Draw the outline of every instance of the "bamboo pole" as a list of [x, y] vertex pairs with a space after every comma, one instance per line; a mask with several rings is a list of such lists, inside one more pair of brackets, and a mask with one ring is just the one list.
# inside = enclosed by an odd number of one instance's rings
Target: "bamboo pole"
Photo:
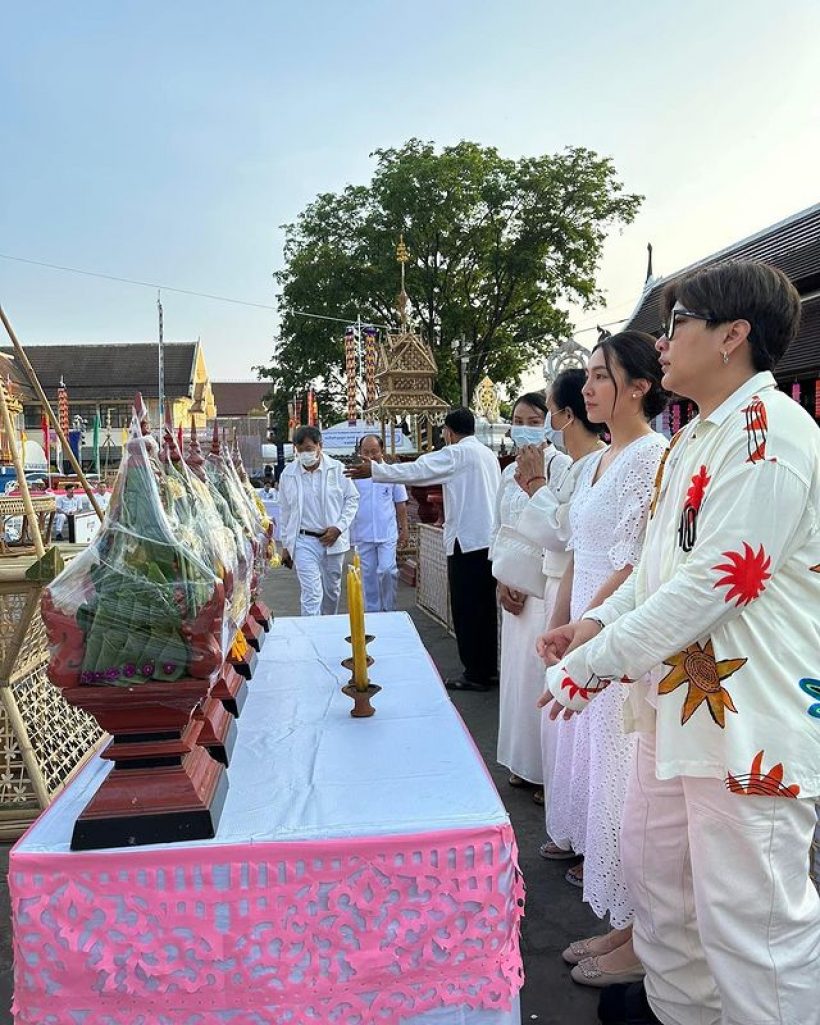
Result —
[[29, 527], [38, 560], [45, 555], [45, 549], [39, 527], [38, 519], [35, 512], [24, 471], [24, 465], [16, 439], [16, 430], [10, 415], [7, 402], [5, 385], [0, 381], [0, 415], [8, 439], [11, 456], [16, 471], [24, 509], [29, 522]]
[[104, 515], [76, 457], [73, 452], [51, 405], [27, 356], [1, 306], [0, 307], [0, 318], [12, 342], [16, 355], [54, 428], [68, 458], [89, 499], [91, 506], [101, 522], [104, 518]]

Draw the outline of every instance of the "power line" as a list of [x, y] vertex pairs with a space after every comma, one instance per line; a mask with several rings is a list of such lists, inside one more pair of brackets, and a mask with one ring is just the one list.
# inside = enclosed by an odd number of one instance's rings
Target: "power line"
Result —
[[[0, 259], [53, 270], [156, 290], [165, 291], [253, 308], [268, 310], [278, 313], [280, 308], [273, 305], [216, 294], [135, 279], [40, 261], [8, 254], [0, 253]], [[301, 317], [319, 319], [349, 325], [355, 317], [342, 318], [294, 309], [291, 314]], [[584, 333], [597, 329], [596, 326], [579, 326], [572, 334]], [[618, 309], [628, 304], [630, 300], [614, 305], [607, 304], [606, 309]], [[605, 327], [623, 323], [629, 318], [600, 325]], [[389, 325], [366, 323], [361, 326], [389, 327]]]

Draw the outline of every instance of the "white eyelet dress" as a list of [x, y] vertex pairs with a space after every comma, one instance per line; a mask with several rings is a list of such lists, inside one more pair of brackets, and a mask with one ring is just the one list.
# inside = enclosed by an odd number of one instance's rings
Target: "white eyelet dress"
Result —
[[[624, 733], [623, 705], [627, 697], [627, 687], [614, 681], [582, 714], [560, 723], [555, 744], [555, 768], [548, 801], [548, 833], [555, 843], [584, 855], [584, 899], [602, 919], [608, 912], [612, 928], [624, 928], [632, 922], [633, 906], [623, 880], [619, 854], [620, 823], [627, 779], [636, 748], [635, 737]], [[580, 474], [570, 508], [571, 542], [574, 558], [571, 620], [577, 620], [589, 607], [594, 594], [613, 573], [639, 561], [656, 471], [668, 441], [655, 432], [641, 437], [622, 450], [593, 486], [593, 480], [602, 452], [587, 460]]]

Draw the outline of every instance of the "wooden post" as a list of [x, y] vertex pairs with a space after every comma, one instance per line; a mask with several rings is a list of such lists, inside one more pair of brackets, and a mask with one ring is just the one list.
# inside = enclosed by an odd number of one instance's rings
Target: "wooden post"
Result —
[[73, 451], [60, 425], [57, 417], [40, 383], [34, 370], [1, 306], [0, 307], [0, 318], [12, 342], [17, 357], [38, 397], [62, 444], [64, 453], [68, 455], [69, 461], [76, 473], [89, 499], [91, 506], [101, 522], [105, 517]]
[[25, 476], [24, 465], [17, 443], [16, 430], [9, 412], [6, 396], [6, 386], [0, 381], [0, 415], [8, 440], [11, 457], [16, 471], [21, 493], [24, 510], [29, 521], [29, 526], [38, 560], [45, 556], [45, 549]]

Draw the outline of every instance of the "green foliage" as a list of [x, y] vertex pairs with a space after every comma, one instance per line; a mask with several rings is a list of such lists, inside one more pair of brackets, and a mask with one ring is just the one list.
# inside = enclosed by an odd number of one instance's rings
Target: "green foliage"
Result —
[[611, 160], [584, 148], [570, 148], [559, 154], [514, 160], [501, 157], [496, 149], [465, 141], [437, 152], [433, 143], [412, 139], [399, 148], [375, 151], [376, 168], [370, 186], [348, 186], [340, 194], [322, 193], [286, 228], [285, 267], [275, 276], [281, 288], [282, 337], [272, 367], [257, 369], [272, 382], [280, 418], [288, 397], [319, 378], [325, 384], [318, 397], [324, 418], [345, 406], [343, 325], [298, 315], [303, 311], [384, 325], [397, 324], [394, 304], [400, 280], [394, 251], [401, 231], [412, 256], [405, 269], [412, 321], [433, 347], [439, 370], [436, 392], [451, 403], [459, 403], [459, 369], [452, 345], [462, 339], [469, 345], [468, 392], [487, 374], [499, 384], [516, 388], [524, 370], [572, 331], [564, 308], [571, 302], [587, 306], [601, 299], [594, 278], [606, 234], [612, 227], [632, 222], [643, 197], [625, 192]]

